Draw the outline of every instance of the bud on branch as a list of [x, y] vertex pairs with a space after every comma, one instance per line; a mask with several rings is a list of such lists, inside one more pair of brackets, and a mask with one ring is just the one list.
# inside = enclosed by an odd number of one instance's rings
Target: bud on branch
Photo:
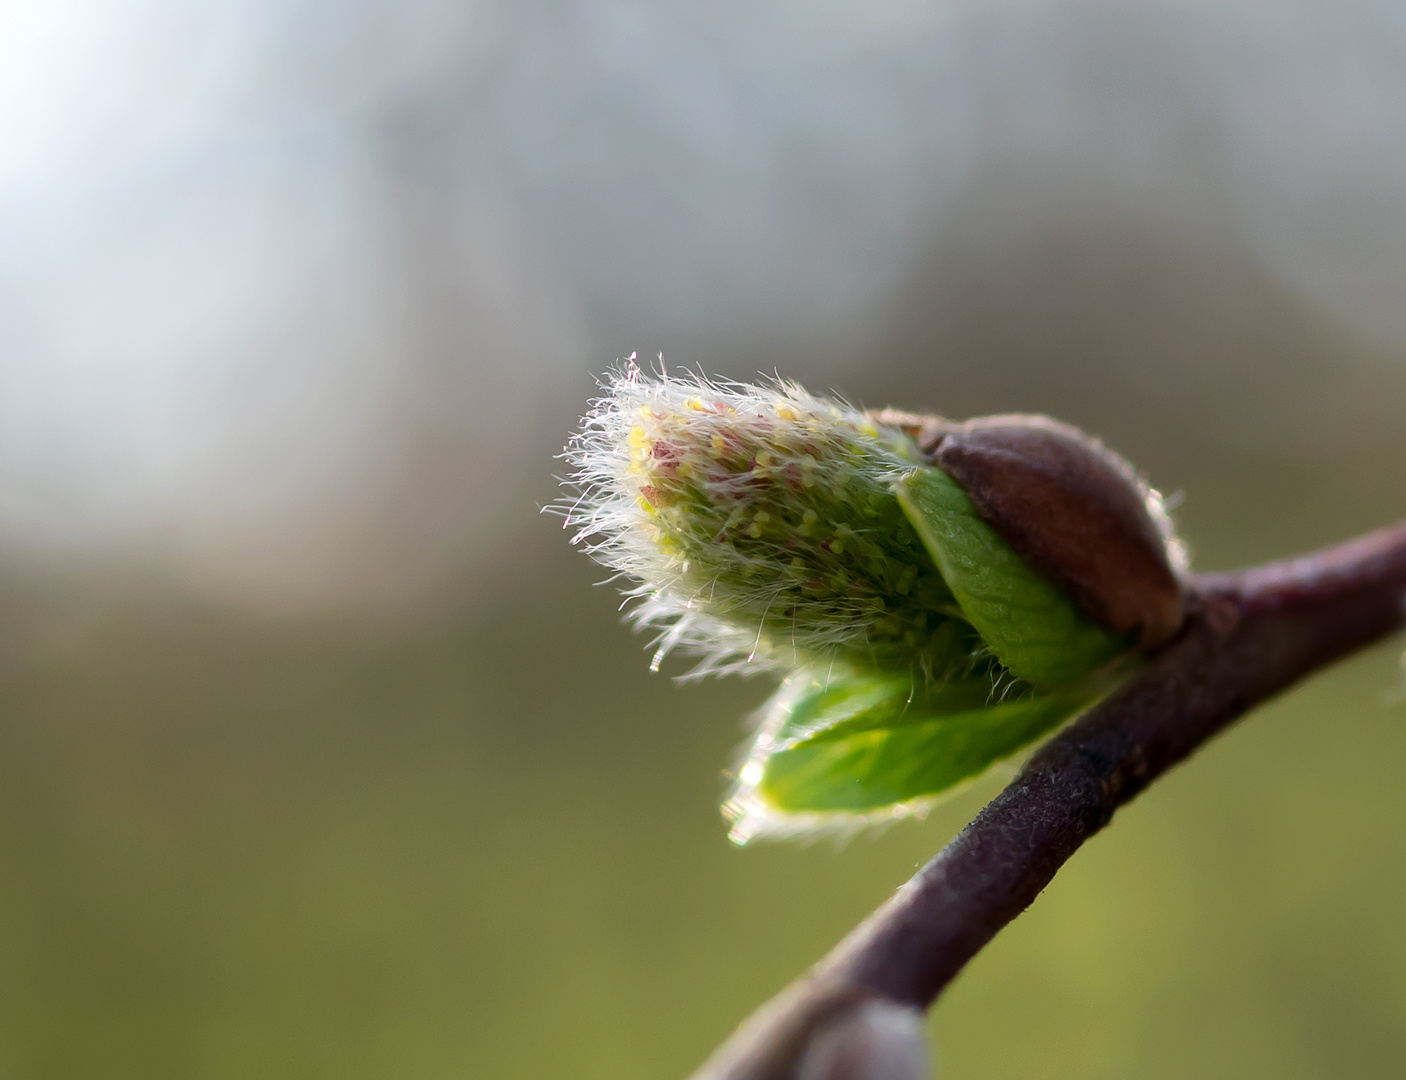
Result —
[[1112, 689], [1138, 665], [1140, 654], [1166, 642], [1183, 623], [1182, 556], [1159, 499], [1124, 461], [1074, 429], [1040, 417], [993, 417], [961, 424], [889, 411], [867, 414], [781, 381], [764, 386], [648, 376], [632, 363], [613, 375], [566, 452], [577, 496], [558, 507], [592, 556], [628, 580], [634, 621], [657, 632], [654, 668], [676, 647], [702, 656], [695, 673], [783, 669], [784, 683], [766, 707], [725, 809], [735, 840], [857, 825], [914, 813], [1051, 730]]

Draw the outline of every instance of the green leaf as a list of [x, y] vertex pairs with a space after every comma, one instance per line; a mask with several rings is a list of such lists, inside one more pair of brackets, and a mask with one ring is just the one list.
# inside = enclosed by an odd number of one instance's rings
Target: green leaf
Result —
[[1071, 685], [1131, 647], [1132, 641], [1094, 622], [1066, 595], [1025, 560], [979, 516], [969, 497], [953, 479], [937, 468], [921, 468], [905, 476], [898, 485], [898, 499], [954, 595], [963, 614], [972, 623], [995, 655], [1013, 674], [1037, 685], [1053, 687]]
[[827, 679], [825, 672], [798, 672], [788, 679], [770, 703], [735, 792], [724, 811], [734, 820], [733, 839], [743, 844], [755, 835], [798, 832], [948, 793], [1056, 727], [1098, 695], [1089, 685], [1049, 693], [1024, 690], [1021, 696], [1005, 701], [994, 695], [990, 678], [976, 678], [916, 689], [908, 676], [847, 674]]
[[844, 733], [895, 727], [932, 715], [983, 708], [991, 702], [994, 687], [990, 675], [933, 684], [920, 689], [921, 675], [885, 673], [841, 674], [828, 673], [823, 678], [806, 671], [791, 676], [784, 694], [786, 703], [778, 708], [778, 716], [783, 712], [772, 740], [776, 748], [787, 748]]
[[902, 725], [838, 731], [774, 753], [767, 759], [758, 792], [773, 807], [782, 812], [827, 811], [861, 812], [926, 796], [939, 795], [976, 776], [1046, 733], [1075, 711], [1080, 703], [1063, 696], [1048, 695], [992, 705], [987, 707], [937, 715], [910, 714]]

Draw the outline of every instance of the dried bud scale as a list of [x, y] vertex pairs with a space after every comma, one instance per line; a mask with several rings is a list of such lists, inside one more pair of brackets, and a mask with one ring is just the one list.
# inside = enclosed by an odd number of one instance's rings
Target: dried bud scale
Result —
[[833, 1019], [816, 1033], [797, 1065], [794, 1075], [797, 1080], [922, 1080], [932, 1075], [925, 1035], [926, 1019], [920, 1010], [879, 1000], [865, 1002]]
[[1174, 537], [1159, 495], [1147, 486], [1126, 461], [1077, 429], [1042, 416], [1011, 415], [985, 417], [941, 429], [926, 449], [936, 465], [959, 482], [980, 513], [1016, 551], [1067, 591], [1089, 616], [1118, 633], [1137, 631], [1142, 648], [1153, 648], [1167, 641], [1181, 625], [1186, 611], [1179, 573], [1184, 569], [1184, 551]]

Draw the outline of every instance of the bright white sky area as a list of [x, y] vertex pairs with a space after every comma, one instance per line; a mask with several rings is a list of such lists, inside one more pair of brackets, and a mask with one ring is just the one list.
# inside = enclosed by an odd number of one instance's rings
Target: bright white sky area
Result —
[[[1386, 2], [974, 3], [541, 2], [439, 0], [176, 3], [171, 0], [29, 3], [0, 3], [0, 531], [12, 548], [154, 560], [214, 589], [303, 602], [404, 588], [493, 551], [542, 496], [548, 447], [601, 368], [628, 349], [758, 340], [841, 356], [907, 270], [950, 227], [955, 197], [992, 168], [1024, 182], [1128, 205], [1174, 229], [1225, 230], [1301, 298], [1387, 354], [1406, 352], [1406, 8]], [[1007, 229], [1027, 228], [1044, 203], [1012, 206]]]

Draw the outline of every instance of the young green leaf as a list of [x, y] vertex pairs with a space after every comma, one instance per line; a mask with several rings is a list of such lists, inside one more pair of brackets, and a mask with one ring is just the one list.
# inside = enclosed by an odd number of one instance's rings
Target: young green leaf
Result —
[[1133, 647], [1132, 637], [1116, 634], [1093, 621], [1065, 594], [1013, 550], [981, 517], [957, 482], [937, 468], [921, 468], [908, 473], [898, 484], [899, 501], [927, 548], [962, 611], [1004, 666], [1017, 676], [1041, 687], [1070, 685]]
[[733, 820], [732, 837], [738, 844], [764, 835], [781, 835], [827, 827], [849, 827], [915, 812], [918, 804], [948, 794], [1059, 725], [1098, 695], [1090, 684], [1051, 692], [1025, 691], [1004, 701], [995, 696], [989, 678], [974, 678], [923, 688], [907, 677], [860, 675], [829, 677], [823, 672], [799, 672], [789, 677], [764, 711], [764, 718], [725, 812]]

